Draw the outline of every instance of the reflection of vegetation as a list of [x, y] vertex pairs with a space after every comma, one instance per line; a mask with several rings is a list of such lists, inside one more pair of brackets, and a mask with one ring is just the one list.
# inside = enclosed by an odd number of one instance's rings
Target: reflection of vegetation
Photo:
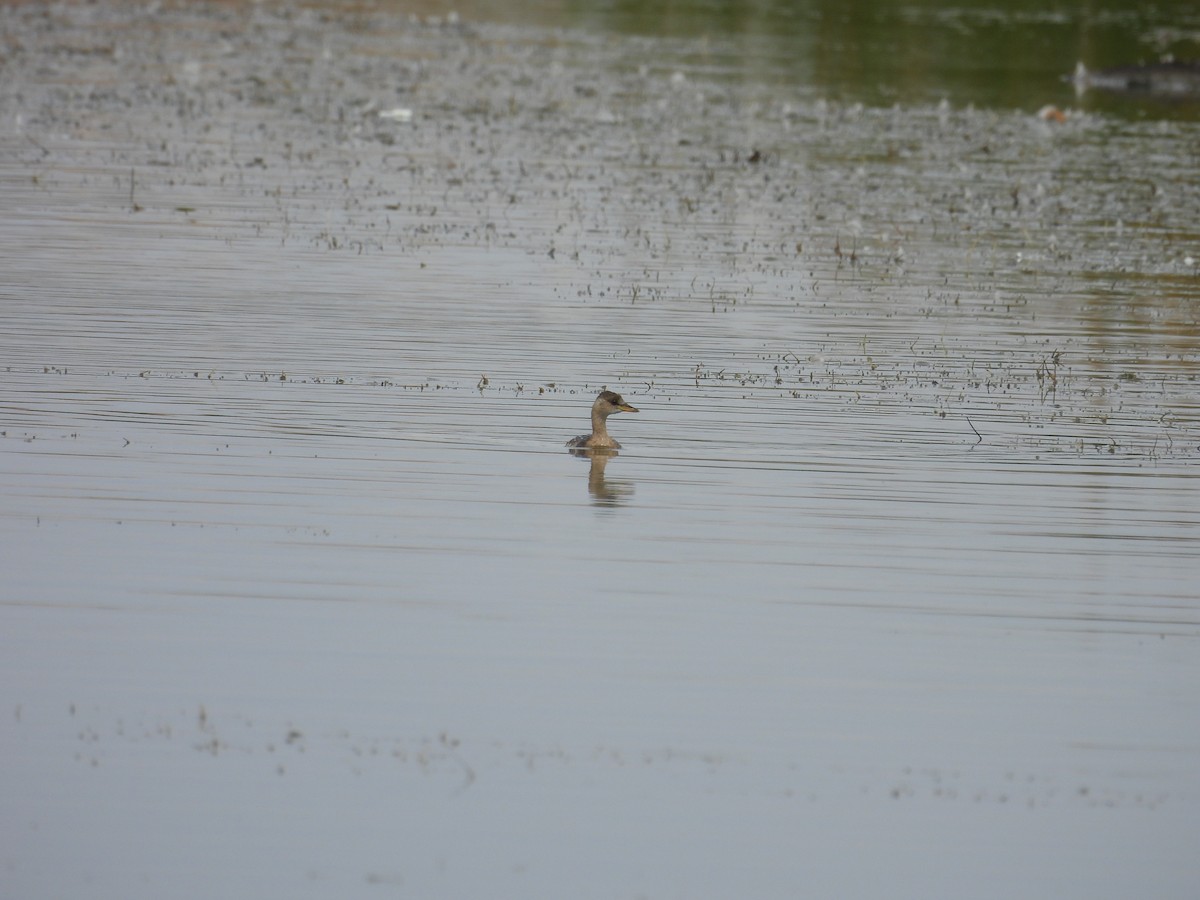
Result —
[[[1084, 8], [1051, 9], [1039, 0], [964, 1], [954, 5], [927, 0], [899, 4], [886, 0], [696, 0], [692, 2], [619, 0], [610, 4], [568, 3], [560, 10], [563, 25], [623, 34], [679, 38], [707, 38], [702, 66], [780, 82], [805, 84], [832, 98], [876, 104], [948, 99], [990, 106], [1033, 108], [1056, 98], [1061, 102], [1071, 95], [1064, 79], [1081, 59], [1092, 67], [1137, 62], [1170, 54], [1183, 58], [1199, 58], [1194, 5], [1173, 0], [1149, 7], [1108, 0], [1089, 3]], [[1123, 101], [1091, 97], [1088, 101], [1118, 105]]]

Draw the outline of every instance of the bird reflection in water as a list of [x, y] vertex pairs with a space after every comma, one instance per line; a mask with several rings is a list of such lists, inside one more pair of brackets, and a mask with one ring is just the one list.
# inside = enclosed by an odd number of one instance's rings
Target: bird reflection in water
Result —
[[634, 484], [624, 480], [611, 481], [606, 478], [605, 471], [609, 461], [619, 455], [619, 451], [613, 448], [571, 448], [569, 452], [574, 456], [590, 460], [588, 479], [588, 491], [594, 503], [599, 506], [616, 507], [631, 497], [634, 492]]

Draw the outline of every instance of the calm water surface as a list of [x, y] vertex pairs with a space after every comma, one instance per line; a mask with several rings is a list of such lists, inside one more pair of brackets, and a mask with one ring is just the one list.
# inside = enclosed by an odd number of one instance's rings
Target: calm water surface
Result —
[[[749, 896], [1191, 897], [1200, 806], [1200, 479], [1200, 129], [1172, 108], [1076, 108], [1057, 79], [1025, 78], [1028, 104], [922, 90], [884, 101], [818, 80], [736, 72], [736, 37], [579, 22], [430, 21], [393, 10], [289, 11], [198, 5], [157, 14], [111, 3], [2, 11], [13, 48], [0, 78], [0, 485], [3, 790], [1, 877], [12, 896]], [[578, 458], [564, 450], [605, 385], [642, 409], [609, 421], [625, 448], [616, 457]], [[1069, 107], [1063, 123], [1035, 116], [1043, 102]]]

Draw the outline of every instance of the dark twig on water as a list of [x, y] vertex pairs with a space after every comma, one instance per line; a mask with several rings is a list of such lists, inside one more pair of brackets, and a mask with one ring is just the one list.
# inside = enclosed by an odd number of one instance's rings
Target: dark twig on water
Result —
[[982, 436], [975, 427], [969, 417], [964, 414], [964, 417], [968, 423], [972, 430], [976, 434], [977, 440], [977, 444], [982, 442]]
[[50, 151], [41, 143], [31, 135], [26, 134], [25, 136], [29, 142], [30, 142], [40, 150], [43, 156], [47, 156], [50, 155]]
[[134, 198], [135, 186], [135, 169], [131, 166], [130, 179], [130, 194], [129, 203], [132, 212], [138, 212], [142, 211], [142, 207], [136, 203]]

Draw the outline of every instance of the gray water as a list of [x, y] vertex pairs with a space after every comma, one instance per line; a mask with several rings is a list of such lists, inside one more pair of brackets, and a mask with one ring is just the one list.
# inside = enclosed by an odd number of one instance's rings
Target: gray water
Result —
[[[344, 9], [336, 13], [197, 5], [156, 13], [107, 3], [2, 10], [12, 50], [0, 71], [0, 485], [3, 794], [0, 858], [4, 896], [1191, 897], [1200, 874], [1193, 847], [1199, 814], [1200, 336], [1200, 130], [1152, 105], [1130, 118], [1038, 96], [1026, 109], [917, 100], [885, 106], [835, 99], [818, 84], [735, 76], [719, 37], [655, 37]], [[581, 459], [565, 451], [601, 387], [619, 390], [642, 411], [611, 419], [620, 455]], [[1064, 122], [1037, 117], [1042, 101], [1064, 104]]]

